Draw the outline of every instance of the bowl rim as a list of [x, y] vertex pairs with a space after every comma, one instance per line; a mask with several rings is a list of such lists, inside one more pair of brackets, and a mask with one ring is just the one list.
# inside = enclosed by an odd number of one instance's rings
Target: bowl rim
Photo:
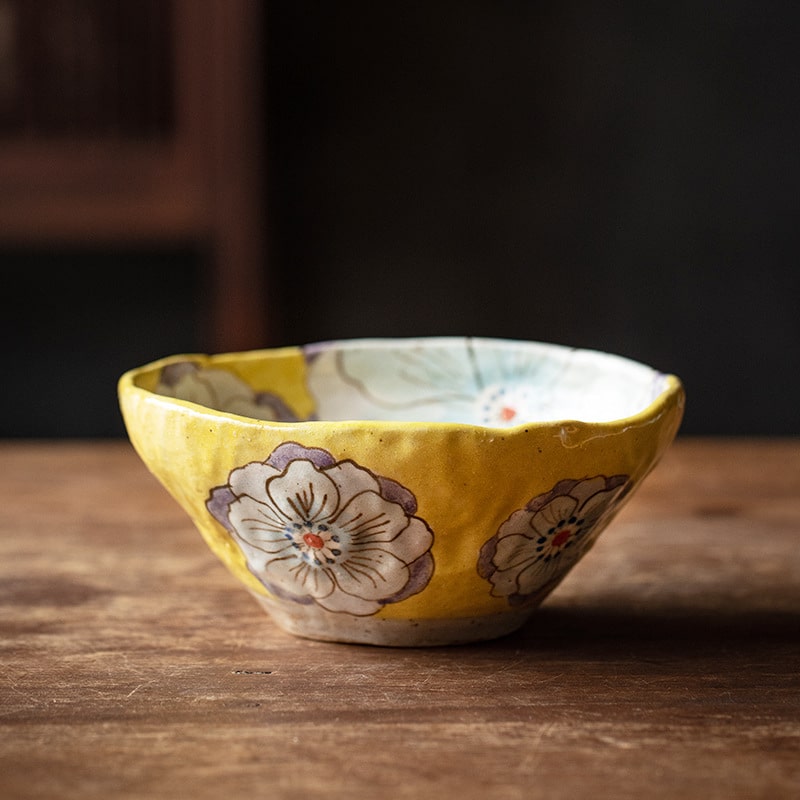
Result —
[[[135, 394], [148, 402], [183, 409], [195, 415], [230, 420], [260, 429], [296, 430], [334, 425], [344, 430], [369, 428], [383, 431], [427, 428], [439, 430], [474, 430], [507, 436], [519, 432], [569, 427], [588, 427], [612, 430], [637, 426], [657, 420], [673, 405], [679, 406], [682, 415], [685, 402], [685, 390], [682, 380], [674, 373], [660, 371], [646, 363], [623, 355], [588, 347], [574, 347], [554, 342], [494, 337], [460, 336], [418, 336], [414, 337], [372, 337], [331, 339], [301, 344], [209, 353], [191, 352], [170, 354], [126, 370], [117, 380], [118, 399]], [[205, 367], [221, 363], [231, 364], [243, 360], [255, 360], [264, 356], [296, 355], [319, 349], [337, 347], [347, 349], [359, 347], [388, 348], [399, 345], [431, 344], [444, 345], [466, 342], [494, 345], [522, 347], [532, 345], [559, 352], [575, 352], [595, 356], [650, 371], [663, 381], [662, 389], [649, 404], [632, 414], [602, 421], [567, 417], [544, 420], [529, 419], [514, 425], [500, 427], [468, 422], [377, 419], [315, 419], [283, 421], [268, 420], [242, 415], [158, 393], [137, 384], [137, 378], [183, 361], [201, 362]]]

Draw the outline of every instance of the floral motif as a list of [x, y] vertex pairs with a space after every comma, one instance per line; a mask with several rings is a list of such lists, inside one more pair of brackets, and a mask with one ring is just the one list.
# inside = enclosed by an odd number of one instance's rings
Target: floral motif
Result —
[[617, 475], [609, 478], [603, 475], [579, 480], [562, 480], [550, 491], [533, 498], [525, 507], [514, 512], [482, 547], [478, 564], [478, 573], [492, 584], [491, 595], [505, 597], [512, 606], [538, 602], [557, 585], [570, 569], [588, 550], [609, 521], [621, 498], [631, 486], [626, 475]]
[[297, 417], [281, 398], [276, 395], [265, 392], [256, 392], [244, 381], [230, 371], [218, 368], [205, 368], [194, 362], [185, 361], [169, 365], [163, 369], [156, 390], [159, 394], [196, 403], [210, 408], [253, 418], [276, 421], [297, 421]]
[[416, 499], [410, 491], [393, 480], [381, 477], [349, 460], [338, 461], [326, 450], [286, 442], [275, 449], [266, 461], [250, 463], [229, 473], [229, 484], [213, 489], [206, 504], [210, 512], [234, 537], [246, 557], [249, 569], [273, 595], [302, 603], [315, 603], [330, 611], [363, 616], [374, 614], [387, 604], [397, 602], [421, 591], [433, 576], [432, 533], [425, 522], [416, 516]]
[[664, 378], [649, 368], [603, 353], [543, 343], [468, 337], [423, 337], [400, 340], [371, 339], [347, 342], [325, 342], [304, 346], [308, 390], [315, 399], [318, 419], [380, 419], [459, 423], [504, 428], [532, 422], [560, 420], [611, 421], [642, 411], [664, 390]]
[[305, 346], [309, 390], [316, 399], [318, 416], [325, 419], [351, 418], [441, 421], [508, 427], [554, 413], [547, 407], [552, 401], [552, 387], [564, 369], [550, 351], [531, 343], [495, 342], [473, 338], [446, 338], [439, 340], [413, 339], [401, 345], [374, 340], [349, 346], [338, 343], [323, 343]]

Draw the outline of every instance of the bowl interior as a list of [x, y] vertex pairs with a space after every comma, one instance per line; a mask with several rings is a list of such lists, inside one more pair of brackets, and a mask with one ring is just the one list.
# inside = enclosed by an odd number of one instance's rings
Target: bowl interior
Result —
[[[155, 389], [158, 393], [245, 416], [282, 421], [302, 419], [335, 420], [384, 420], [461, 423], [497, 427], [568, 419], [603, 423], [642, 413], [667, 387], [667, 376], [643, 364], [611, 354], [544, 343], [474, 338], [435, 337], [406, 339], [367, 339], [321, 343], [260, 353], [264, 364], [276, 376], [276, 361], [302, 358], [303, 370], [283, 372], [283, 379], [260, 376], [252, 364], [244, 377], [232, 357], [173, 363], [162, 370]], [[299, 413], [290, 398], [298, 393], [300, 382], [310, 397], [311, 413]]]

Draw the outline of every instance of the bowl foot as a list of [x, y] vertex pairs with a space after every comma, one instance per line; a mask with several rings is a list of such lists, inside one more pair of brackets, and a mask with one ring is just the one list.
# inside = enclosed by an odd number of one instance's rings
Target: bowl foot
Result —
[[315, 604], [290, 606], [256, 594], [256, 599], [278, 626], [296, 636], [316, 640], [393, 647], [421, 647], [451, 645], [491, 640], [507, 635], [521, 627], [531, 616], [531, 608], [520, 611], [507, 610], [501, 613], [476, 617], [445, 619], [389, 619], [376, 616], [362, 617], [328, 611]]

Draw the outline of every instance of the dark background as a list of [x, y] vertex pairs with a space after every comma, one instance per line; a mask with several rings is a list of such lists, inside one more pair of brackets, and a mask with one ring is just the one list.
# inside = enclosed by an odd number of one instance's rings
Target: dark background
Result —
[[[273, 346], [347, 337], [464, 334], [542, 340], [621, 353], [682, 377], [688, 390], [683, 434], [799, 434], [800, 377], [798, 185], [800, 181], [799, 7], [791, 2], [484, 2], [334, 3], [285, 1], [265, 4], [265, 135], [269, 292], [264, 301], [275, 321]], [[102, 249], [87, 247], [0, 251], [3, 280], [0, 331], [11, 352], [0, 407], [0, 436], [123, 436], [114, 386], [121, 371], [163, 355], [203, 349], [204, 252], [193, 247]]]

